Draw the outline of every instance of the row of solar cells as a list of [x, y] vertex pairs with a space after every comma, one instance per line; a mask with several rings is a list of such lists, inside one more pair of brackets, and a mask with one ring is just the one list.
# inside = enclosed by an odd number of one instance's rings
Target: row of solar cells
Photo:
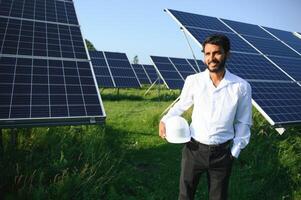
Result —
[[189, 75], [194, 74], [204, 69], [203, 61], [197, 60], [181, 58], [171, 58], [167, 57], [151, 56], [152, 61], [155, 65], [137, 64], [130, 64], [130, 63], [125, 53], [121, 53], [100, 51], [91, 51], [89, 52], [98, 86], [101, 88], [136, 88], [141, 87], [141, 84], [149, 84], [160, 83], [159, 79], [164, 82], [168, 88], [173, 89], [182, 89], [185, 79]]

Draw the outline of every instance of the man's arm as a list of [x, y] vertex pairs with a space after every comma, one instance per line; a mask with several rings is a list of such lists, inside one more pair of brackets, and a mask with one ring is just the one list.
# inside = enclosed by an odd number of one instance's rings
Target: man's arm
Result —
[[186, 80], [185, 81], [183, 88], [181, 92], [180, 98], [178, 102], [174, 104], [175, 105], [171, 108], [170, 109], [167, 114], [163, 116], [160, 122], [159, 127], [159, 136], [163, 138], [167, 137], [166, 136], [166, 134], [165, 123], [168, 118], [175, 116], [179, 116], [185, 111], [191, 107], [193, 103], [193, 98], [191, 89], [192, 87], [192, 81], [193, 81], [191, 76], [188, 76]]
[[241, 94], [241, 96], [239, 100], [236, 114], [234, 123], [234, 127], [235, 135], [233, 141], [233, 145], [231, 151], [232, 156], [236, 158], [239, 156], [241, 149], [245, 148], [249, 142], [250, 136], [250, 128], [252, 124], [252, 112], [251, 87], [248, 82], [245, 87], [242, 87]]

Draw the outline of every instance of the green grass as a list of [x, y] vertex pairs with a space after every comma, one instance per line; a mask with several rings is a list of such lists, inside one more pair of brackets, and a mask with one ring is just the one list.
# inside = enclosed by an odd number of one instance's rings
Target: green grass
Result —
[[[116, 90], [106, 89], [102, 92], [102, 96], [107, 115], [106, 124], [102, 126], [75, 126], [23, 129], [18, 129], [18, 145], [15, 149], [10, 143], [10, 130], [3, 130], [4, 155], [1, 159], [1, 181], [1, 199], [133, 199], [143, 199], [150, 200], [165, 199], [169, 200], [177, 199], [181, 154], [182, 145], [170, 144], [158, 137], [158, 123], [161, 114], [179, 94], [179, 91], [153, 90], [147, 95], [143, 95], [147, 88], [141, 90], [129, 89]], [[229, 194], [231, 199], [291, 199], [296, 200], [301, 199], [301, 148], [300, 127], [291, 127], [281, 136], [272, 128], [268, 124], [258, 112], [254, 111], [254, 122], [250, 144], [243, 150], [239, 159], [235, 161], [232, 173]], [[207, 191], [205, 175], [200, 183], [196, 199], [206, 199]], [[189, 120], [189, 110], [184, 116]]]

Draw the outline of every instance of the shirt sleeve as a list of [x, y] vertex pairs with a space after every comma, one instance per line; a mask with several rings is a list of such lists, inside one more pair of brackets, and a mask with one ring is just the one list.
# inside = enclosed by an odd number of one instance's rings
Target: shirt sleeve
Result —
[[245, 148], [249, 142], [251, 133], [250, 132], [250, 128], [252, 125], [252, 112], [251, 87], [249, 83], [247, 83], [245, 87], [242, 87], [241, 92], [241, 96], [238, 103], [237, 111], [235, 116], [234, 127], [235, 135], [233, 141], [233, 145], [231, 149], [231, 153], [233, 157], [239, 158], [238, 157], [240, 153], [241, 149]]
[[193, 97], [191, 89], [192, 89], [193, 80], [192, 76], [188, 76], [185, 81], [184, 85], [182, 89], [179, 101], [175, 103], [173, 107], [171, 107], [167, 114], [162, 117], [161, 121], [165, 123], [168, 118], [175, 116], [179, 116], [185, 111], [191, 107], [193, 103]]

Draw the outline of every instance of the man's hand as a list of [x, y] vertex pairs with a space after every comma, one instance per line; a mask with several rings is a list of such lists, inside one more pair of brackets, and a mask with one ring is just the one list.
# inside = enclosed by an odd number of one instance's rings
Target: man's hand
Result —
[[160, 121], [159, 126], [159, 136], [163, 139], [165, 139], [166, 135], [166, 130], [164, 122]]

